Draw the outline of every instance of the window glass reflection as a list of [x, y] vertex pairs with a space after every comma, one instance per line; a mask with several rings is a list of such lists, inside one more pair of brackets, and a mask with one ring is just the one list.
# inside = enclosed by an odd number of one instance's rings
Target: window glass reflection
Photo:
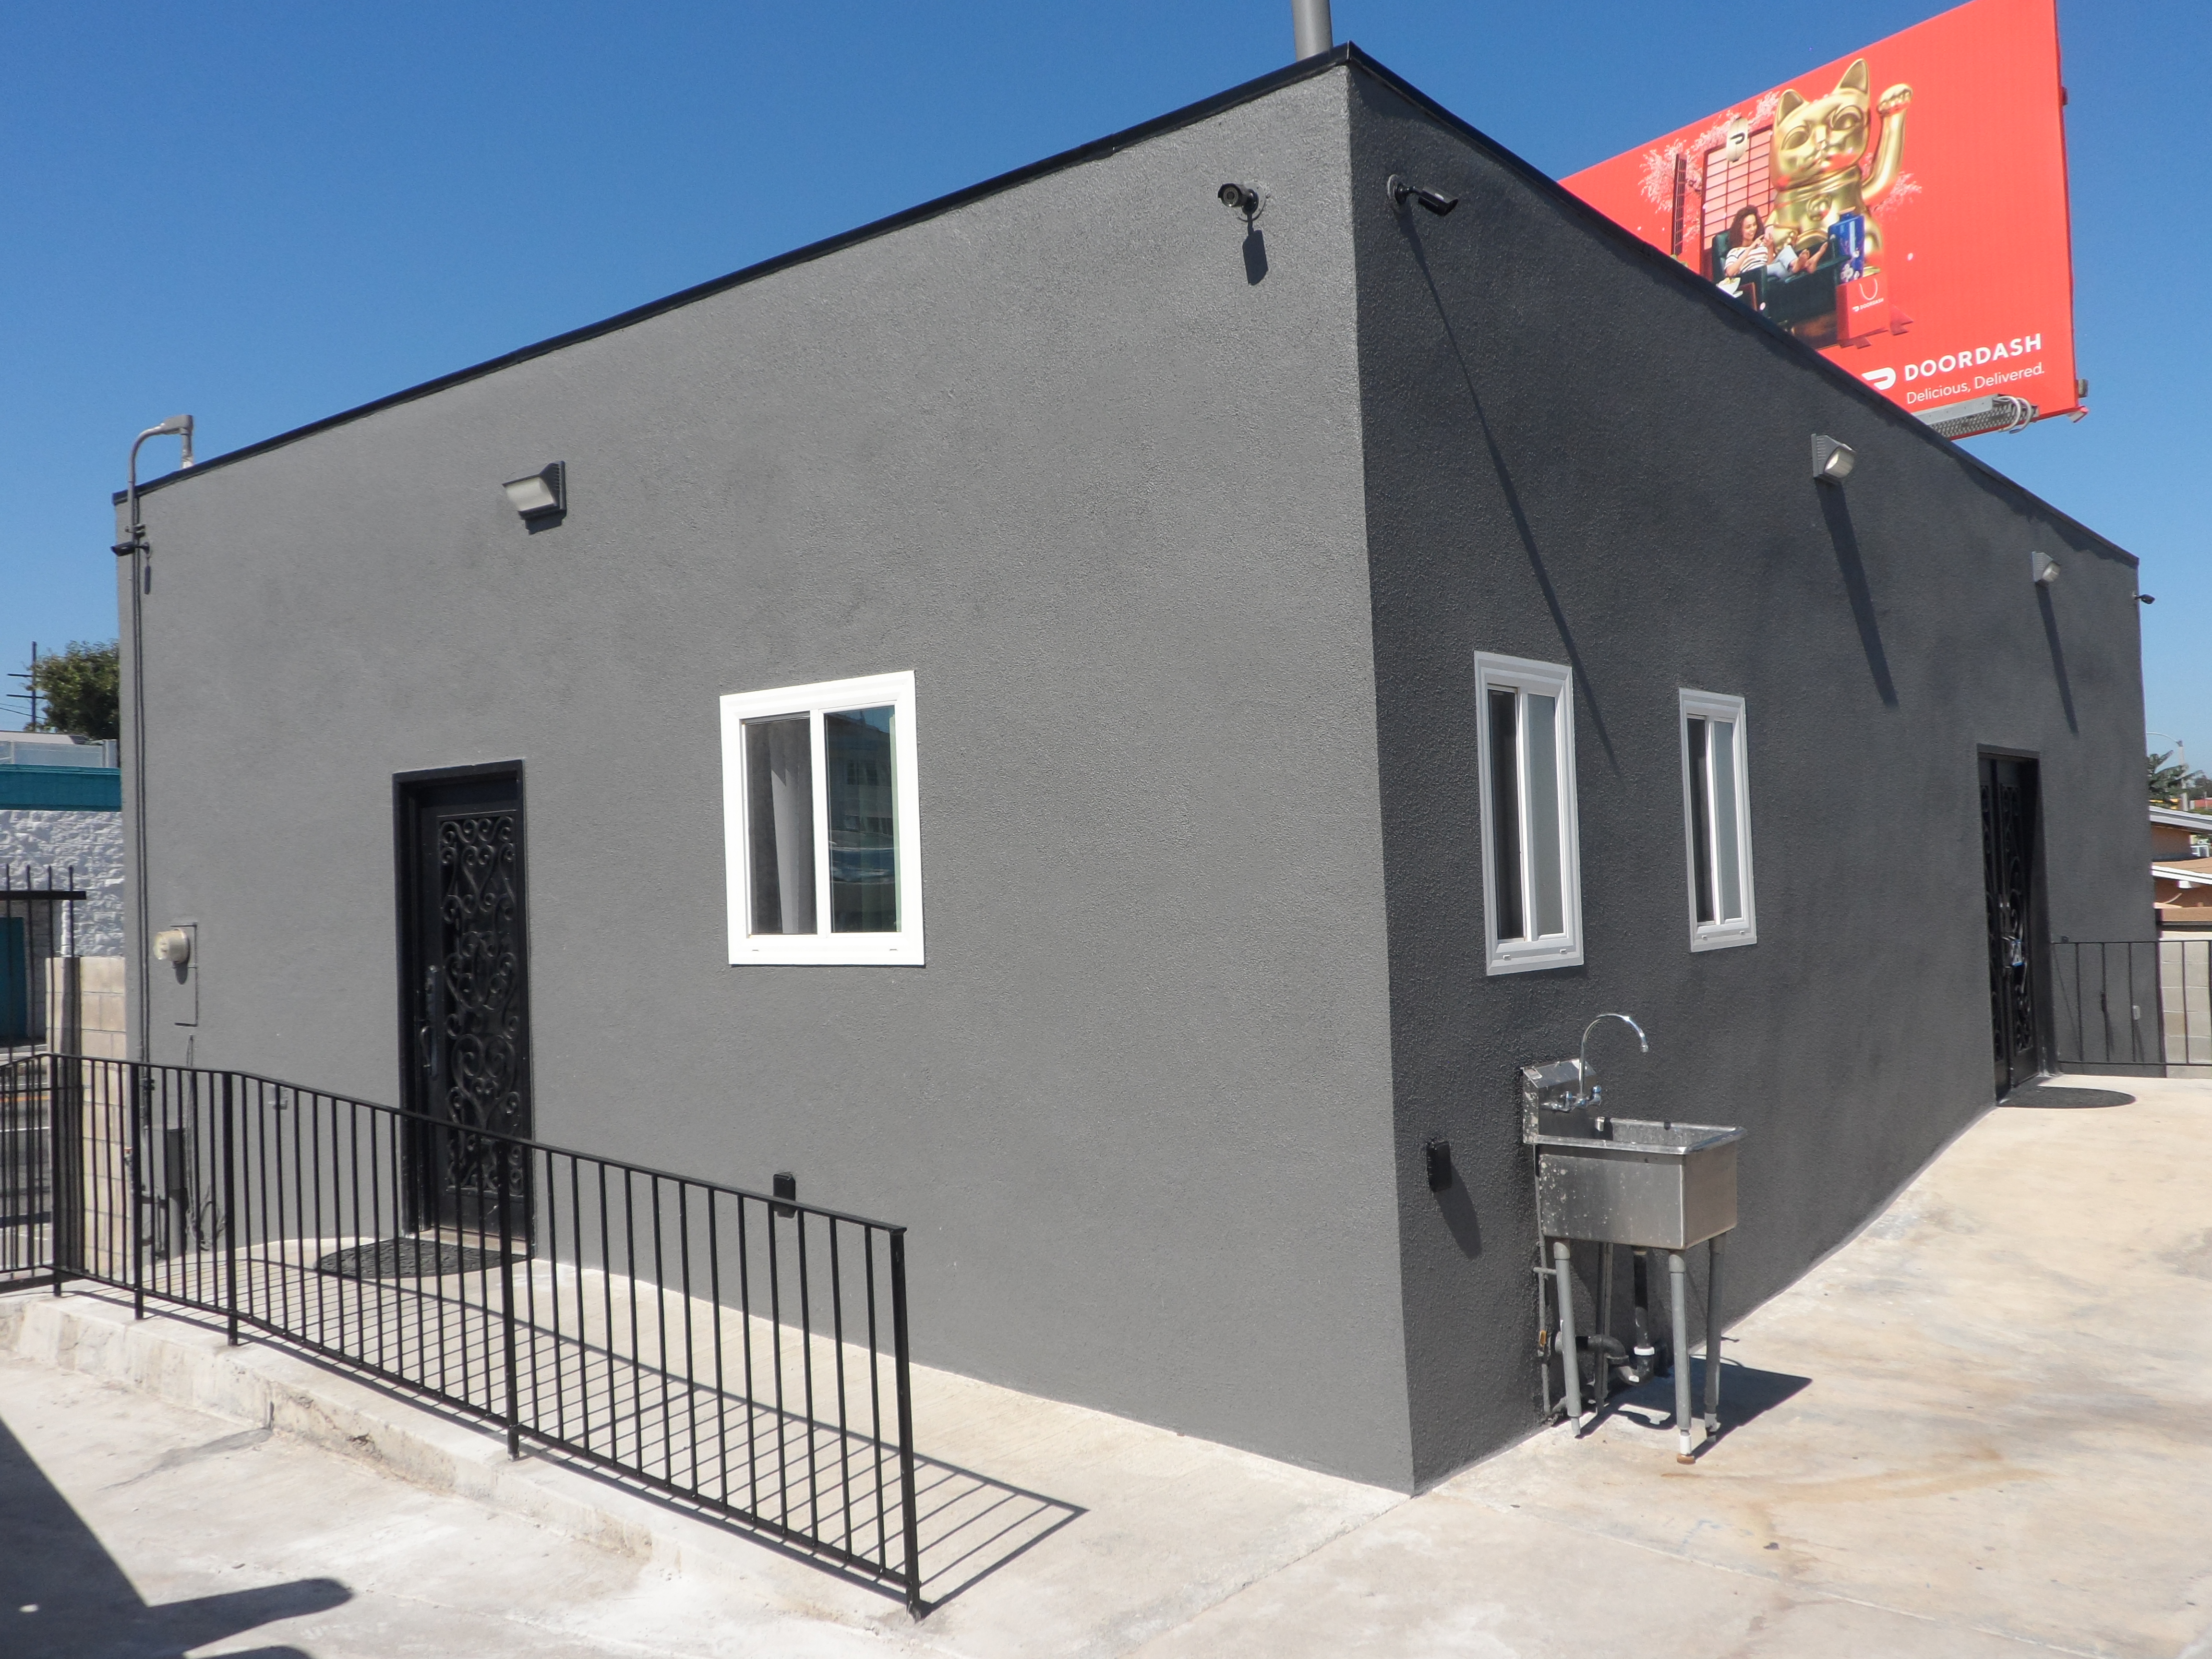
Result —
[[830, 875], [831, 931], [838, 933], [892, 933], [899, 928], [893, 750], [893, 708], [888, 706], [823, 714]]
[[816, 933], [814, 836], [810, 720], [801, 715], [744, 721], [747, 818], [750, 847], [750, 932], [756, 934], [811, 934]]

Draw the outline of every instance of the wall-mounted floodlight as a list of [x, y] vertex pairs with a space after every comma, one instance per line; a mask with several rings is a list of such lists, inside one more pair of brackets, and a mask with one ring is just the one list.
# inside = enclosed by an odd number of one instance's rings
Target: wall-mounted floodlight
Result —
[[1218, 191], [1218, 198], [1223, 204], [1249, 220], [1257, 216], [1263, 206], [1262, 194], [1256, 186], [1231, 181], [1222, 184]]
[[2047, 554], [2039, 550], [2031, 551], [2031, 570], [2033, 582], [2046, 586], [2055, 583], [2060, 575], [2061, 568], [2056, 560]]
[[565, 463], [556, 461], [537, 473], [507, 482], [502, 486], [513, 507], [526, 521], [565, 513]]
[[1814, 434], [1811, 440], [1813, 477], [1822, 483], [1840, 483], [1850, 475], [1856, 464], [1856, 453], [1848, 446], [1826, 434]]
[[1386, 189], [1395, 210], [1403, 211], [1409, 199], [1417, 202], [1432, 214], [1441, 217], [1449, 214], [1458, 205], [1458, 198], [1429, 189], [1413, 186], [1399, 175], [1392, 173], [1386, 182]]

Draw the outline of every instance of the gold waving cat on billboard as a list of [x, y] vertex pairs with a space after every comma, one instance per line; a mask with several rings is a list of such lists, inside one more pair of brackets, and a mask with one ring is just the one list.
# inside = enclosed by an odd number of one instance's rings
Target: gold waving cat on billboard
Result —
[[[1868, 70], [1864, 58], [1853, 62], [1831, 94], [1809, 102], [1792, 88], [1782, 92], [1776, 111], [1771, 153], [1775, 190], [1771, 216], [1774, 228], [1804, 243], [1816, 240], [1838, 216], [1867, 213], [1868, 204], [1887, 193], [1901, 177], [1905, 108], [1913, 96], [1911, 86], [1900, 83], [1886, 89], [1877, 106], [1882, 118], [1878, 150], [1871, 174], [1860, 171], [1869, 138]], [[1880, 231], [1869, 218], [1867, 227], [1869, 250], [1880, 249]]]

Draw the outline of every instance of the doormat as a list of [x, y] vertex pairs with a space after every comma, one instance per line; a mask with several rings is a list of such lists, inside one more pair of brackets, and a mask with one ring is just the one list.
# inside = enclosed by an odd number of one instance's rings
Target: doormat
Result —
[[398, 1238], [343, 1249], [321, 1257], [315, 1264], [316, 1270], [337, 1276], [361, 1279], [405, 1279], [447, 1276], [487, 1271], [520, 1256], [507, 1257], [497, 1252], [431, 1239]]

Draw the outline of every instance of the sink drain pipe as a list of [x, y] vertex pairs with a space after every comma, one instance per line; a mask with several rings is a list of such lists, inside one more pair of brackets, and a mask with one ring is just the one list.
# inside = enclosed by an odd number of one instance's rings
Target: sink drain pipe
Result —
[[1656, 1374], [1656, 1352], [1650, 1335], [1649, 1255], [1645, 1249], [1632, 1249], [1633, 1306], [1633, 1366], [1638, 1385]]
[[1581, 1435], [1583, 1417], [1580, 1377], [1580, 1351], [1575, 1333], [1572, 1275], [1571, 1269], [1571, 1243], [1566, 1239], [1557, 1239], [1553, 1245], [1556, 1280], [1556, 1295], [1559, 1322], [1562, 1370], [1568, 1418], [1576, 1436]]

